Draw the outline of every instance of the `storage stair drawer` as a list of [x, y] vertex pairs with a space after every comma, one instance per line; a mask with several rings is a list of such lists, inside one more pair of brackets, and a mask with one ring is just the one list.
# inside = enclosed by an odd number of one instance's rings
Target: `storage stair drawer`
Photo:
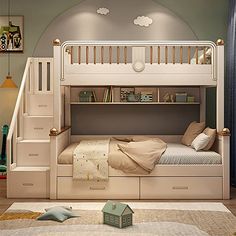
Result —
[[17, 143], [17, 166], [49, 166], [50, 160], [50, 141], [48, 140], [40, 140], [42, 141], [34, 140], [24, 140]]
[[49, 116], [24, 116], [24, 139], [37, 140], [45, 139], [48, 140], [49, 138], [49, 132], [53, 125], [53, 117]]
[[51, 94], [28, 94], [28, 114], [31, 116], [38, 116], [36, 115], [45, 116], [52, 116], [53, 114], [53, 95]]
[[139, 178], [137, 177], [121, 178], [123, 177], [110, 177], [108, 182], [102, 181], [98, 182], [94, 181], [83, 181], [73, 180], [72, 177], [58, 177], [58, 191], [57, 195], [58, 199], [139, 199]]
[[140, 177], [140, 189], [141, 199], [222, 199], [222, 177]]
[[7, 177], [9, 179], [8, 182], [9, 183], [7, 187], [8, 195], [9, 198], [48, 198], [49, 196], [49, 168], [39, 167], [17, 167], [17, 168], [9, 173]]

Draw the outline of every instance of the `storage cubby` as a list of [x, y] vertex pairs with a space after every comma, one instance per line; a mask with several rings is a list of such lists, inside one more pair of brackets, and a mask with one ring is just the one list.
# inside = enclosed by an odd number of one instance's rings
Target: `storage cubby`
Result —
[[[140, 86], [93, 86], [95, 87], [89, 86], [81, 87], [75, 86], [77, 87], [71, 87], [71, 104], [108, 104], [148, 104], [171, 105], [184, 104], [189, 105], [200, 104], [200, 87], [176, 87], [167, 87], [159, 86], [161, 87], [151, 86], [142, 87]], [[84, 92], [85, 96], [88, 95], [88, 99], [86, 101], [79, 98], [81, 92]], [[93, 96], [90, 99], [89, 96]]]

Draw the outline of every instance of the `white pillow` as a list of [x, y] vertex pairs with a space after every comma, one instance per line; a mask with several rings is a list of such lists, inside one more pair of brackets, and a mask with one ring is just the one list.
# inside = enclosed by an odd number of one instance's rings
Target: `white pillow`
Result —
[[191, 145], [196, 151], [198, 151], [204, 149], [208, 144], [210, 140], [210, 137], [207, 135], [203, 133], [200, 133], [193, 141]]

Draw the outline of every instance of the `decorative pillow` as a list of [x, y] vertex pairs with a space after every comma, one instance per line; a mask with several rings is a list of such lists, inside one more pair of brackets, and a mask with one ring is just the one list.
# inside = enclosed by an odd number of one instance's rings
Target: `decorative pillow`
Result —
[[45, 213], [37, 218], [37, 220], [52, 220], [60, 222], [66, 221], [64, 220], [75, 217], [78, 217], [78, 215], [76, 215], [73, 213], [71, 208], [61, 206], [57, 206], [48, 209], [44, 209], [47, 211]]
[[206, 147], [205, 146], [203, 150], [209, 150], [212, 146], [214, 143], [216, 136], [216, 129], [212, 129], [208, 127], [202, 132], [211, 138], [210, 139], [210, 140], [207, 146]]
[[202, 133], [202, 132], [205, 127], [205, 122], [198, 123], [195, 121], [191, 123], [190, 124], [186, 130], [183, 136], [181, 141], [183, 145], [190, 146], [195, 138], [201, 133]]
[[210, 140], [210, 137], [203, 133], [202, 133], [198, 135], [193, 141], [191, 145], [196, 151], [203, 150], [208, 144]]

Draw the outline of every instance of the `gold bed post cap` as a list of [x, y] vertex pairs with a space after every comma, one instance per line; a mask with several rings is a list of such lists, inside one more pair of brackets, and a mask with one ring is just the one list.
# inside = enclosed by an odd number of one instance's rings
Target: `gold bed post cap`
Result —
[[57, 136], [58, 132], [59, 131], [55, 128], [51, 128], [53, 129], [50, 129], [50, 134], [48, 135], [53, 136]]
[[230, 130], [227, 128], [223, 128], [221, 132], [222, 135], [225, 136], [230, 136]]
[[61, 43], [59, 39], [55, 39], [54, 41], [53, 39], [53, 46], [60, 46], [61, 44]]
[[224, 40], [222, 39], [218, 39], [216, 42], [217, 47], [218, 46], [220, 46], [224, 45]]

